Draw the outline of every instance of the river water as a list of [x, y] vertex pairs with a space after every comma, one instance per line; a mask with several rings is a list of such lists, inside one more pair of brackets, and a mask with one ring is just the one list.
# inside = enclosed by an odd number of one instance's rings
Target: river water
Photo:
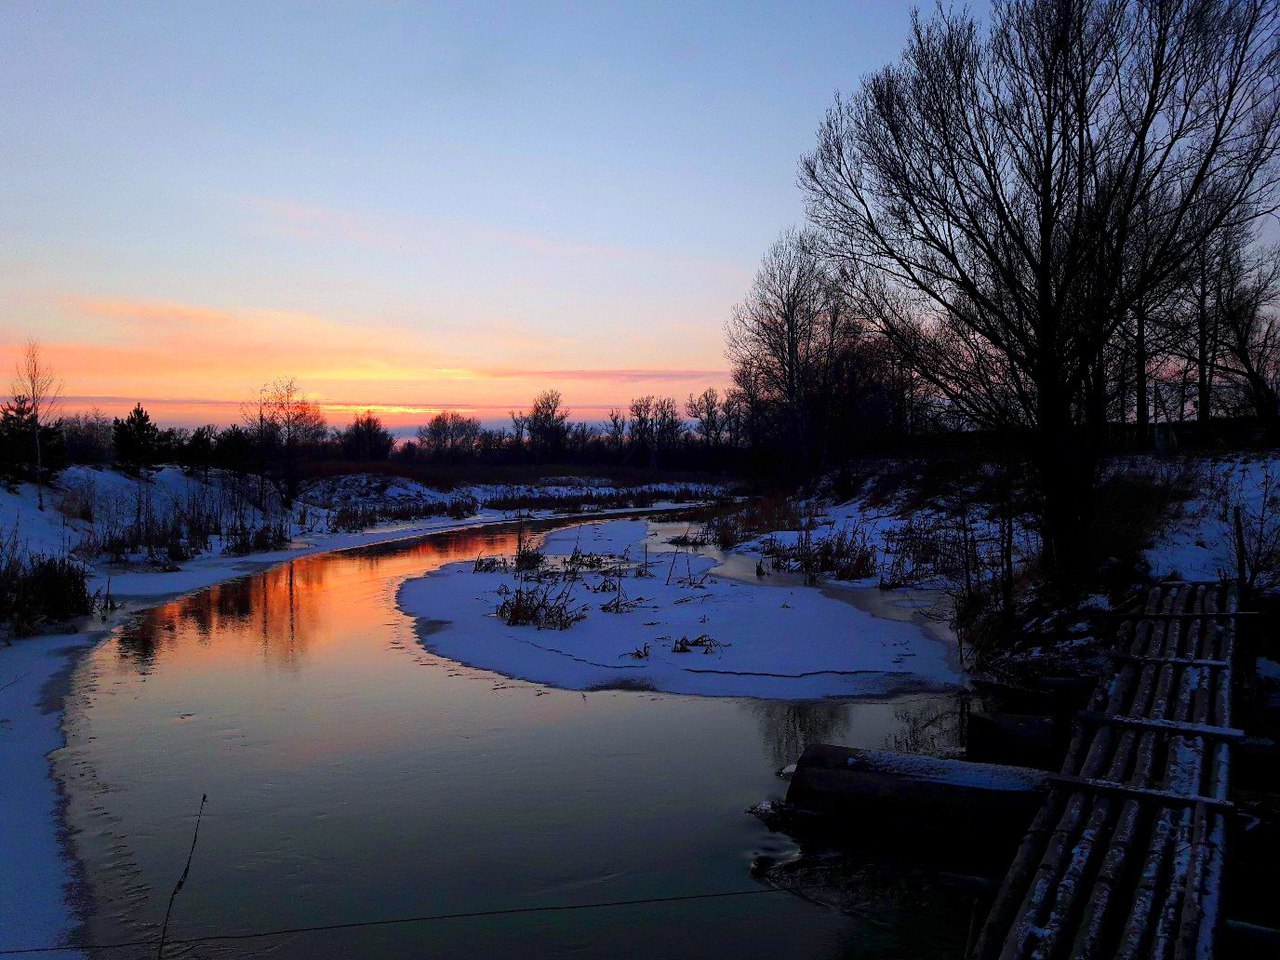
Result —
[[[121, 628], [80, 662], [66, 702], [67, 746], [53, 757], [65, 793], [69, 846], [82, 868], [85, 918], [81, 936], [96, 944], [153, 938], [187, 855], [202, 793], [208, 795], [188, 881], [175, 901], [168, 936], [177, 939], [382, 919], [763, 889], [749, 874], [755, 857], [789, 857], [796, 848], [744, 810], [787, 787], [774, 773], [813, 740], [879, 748], [909, 739], [910, 718], [949, 707], [947, 694], [921, 694], [889, 700], [792, 702], [674, 696], [638, 691], [564, 692], [469, 668], [427, 653], [394, 601], [398, 584], [442, 564], [515, 549], [515, 531], [490, 527], [302, 559], [162, 605]], [[905, 882], [868, 890], [862, 912], [832, 911], [792, 893], [416, 922], [170, 946], [165, 956], [314, 958], [323, 957], [845, 957], [957, 956], [963, 952], [967, 907]], [[106, 957], [153, 957], [156, 949], [138, 947], [104, 951]]]

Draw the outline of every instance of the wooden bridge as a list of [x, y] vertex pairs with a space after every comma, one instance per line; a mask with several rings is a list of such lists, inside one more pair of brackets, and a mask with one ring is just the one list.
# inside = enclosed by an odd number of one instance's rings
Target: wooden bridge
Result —
[[1228, 802], [1229, 745], [1244, 735], [1232, 726], [1232, 667], [1238, 614], [1235, 588], [1216, 583], [1163, 584], [1150, 591], [1140, 609], [1116, 617], [1115, 672], [1095, 689], [1089, 707], [1078, 715], [1066, 759], [1020, 846], [971, 953], [975, 960], [1055, 960], [1059, 958], [1212, 958], [1219, 921]]

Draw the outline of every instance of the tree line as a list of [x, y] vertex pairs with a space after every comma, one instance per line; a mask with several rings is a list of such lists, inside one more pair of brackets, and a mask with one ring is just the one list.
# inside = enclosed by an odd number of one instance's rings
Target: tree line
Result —
[[[321, 408], [293, 378], [282, 378], [264, 386], [253, 399], [242, 404], [239, 420], [226, 426], [160, 427], [140, 402], [125, 417], [110, 417], [100, 411], [61, 413], [60, 386], [34, 344], [29, 345], [13, 382], [11, 398], [0, 406], [0, 482], [35, 481], [42, 508], [46, 483], [68, 464], [114, 465], [136, 476], [165, 463], [195, 470], [221, 469], [259, 478], [264, 494], [269, 486], [287, 506], [292, 504], [310, 464], [335, 461], [367, 464], [390, 461], [444, 465], [470, 463], [508, 464], [515, 463], [611, 465], [673, 470], [726, 468], [743, 455], [749, 432], [737, 397], [709, 388], [680, 404], [673, 398], [648, 395], [633, 399], [626, 408], [611, 408], [604, 424], [573, 420], [558, 390], [545, 390], [534, 397], [529, 409], [509, 412], [509, 426], [485, 426], [478, 418], [452, 410], [441, 411], [422, 424], [411, 439], [400, 442], [374, 411], [358, 412], [347, 425], [331, 428]], [[34, 369], [43, 388], [37, 405], [29, 400], [30, 379], [22, 371]]]

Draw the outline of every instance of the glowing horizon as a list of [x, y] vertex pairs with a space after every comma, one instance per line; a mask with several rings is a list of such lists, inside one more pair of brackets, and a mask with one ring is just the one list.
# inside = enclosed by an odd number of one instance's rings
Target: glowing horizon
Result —
[[[63, 405], [68, 413], [97, 408], [117, 417], [139, 402], [162, 424], [190, 427], [210, 422], [222, 426], [241, 420], [241, 405], [251, 402], [263, 385], [284, 376], [294, 377], [306, 395], [318, 403], [333, 426], [369, 409], [402, 433], [446, 408], [477, 416], [489, 426], [506, 422], [508, 411], [525, 409], [538, 391], [558, 389], [575, 419], [601, 420], [611, 407], [625, 407], [631, 398], [647, 394], [685, 397], [711, 386], [724, 388], [728, 371], [711, 367], [525, 367], [476, 363], [486, 356], [505, 361], [525, 352], [547, 361], [565, 359], [553, 340], [508, 325], [476, 326], [434, 347], [414, 328], [386, 323], [342, 323], [311, 314], [263, 309], [234, 310], [170, 301], [59, 297], [55, 317], [78, 332], [78, 339], [40, 339], [43, 357], [63, 383]], [[23, 343], [0, 342], [0, 357], [15, 362]]]
[[907, 32], [910, 2], [849, 7], [839, 3], [741, 5], [730, 18], [716, 5], [582, 7], [316, 4], [304, 11], [229, 0], [214, 7], [103, 5], [74, 8], [17, 0], [0, 9], [10, 54], [0, 64], [6, 219], [0, 235], [0, 371], [8, 374], [24, 340], [35, 337], [64, 386], [68, 411], [97, 405], [115, 416], [140, 401], [161, 424], [228, 423], [265, 382], [291, 375], [336, 424], [369, 407], [402, 431], [439, 409], [464, 409], [495, 425], [547, 388], [559, 389], [575, 419], [600, 420], [607, 409], [646, 394], [683, 398], [728, 383], [722, 329], [777, 232], [804, 216], [793, 173], [835, 91], [879, 63]]

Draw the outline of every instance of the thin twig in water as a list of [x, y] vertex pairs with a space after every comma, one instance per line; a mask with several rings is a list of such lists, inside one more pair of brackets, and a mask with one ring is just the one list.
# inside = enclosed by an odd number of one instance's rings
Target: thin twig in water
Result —
[[3, 690], [18, 683], [18, 682], [30, 675], [31, 671], [28, 671], [20, 675], [8, 682], [0, 686], [0, 690]]
[[670, 586], [676, 563], [680, 555], [682, 547], [677, 543], [677, 549], [673, 555], [666, 579], [665, 584]]
[[157, 953], [157, 960], [162, 958], [167, 936], [167, 929], [175, 899], [188, 877], [198, 837], [198, 833], [204, 807], [207, 800], [207, 794], [202, 794], [202, 798], [193, 835], [191, 846], [184, 869], [170, 896], [163, 923]]

